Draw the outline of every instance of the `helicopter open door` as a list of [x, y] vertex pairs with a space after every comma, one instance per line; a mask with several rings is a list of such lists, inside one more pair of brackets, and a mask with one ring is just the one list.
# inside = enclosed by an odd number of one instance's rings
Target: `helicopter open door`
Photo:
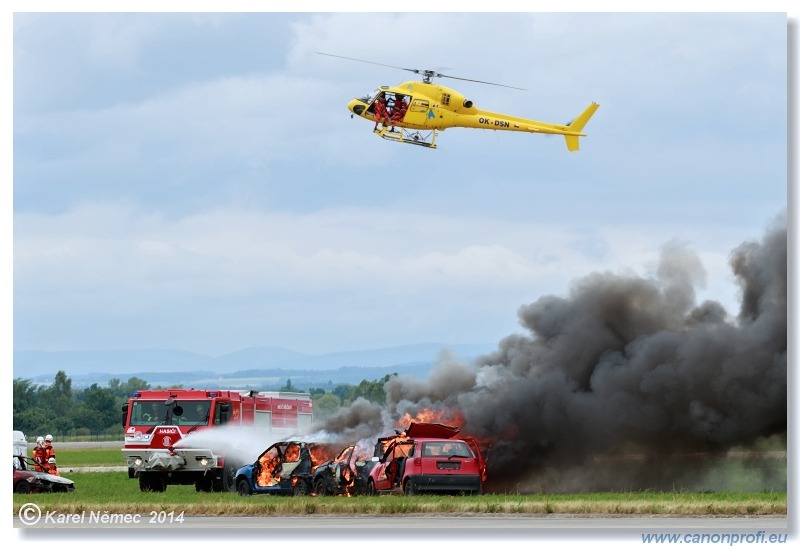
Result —
[[[387, 116], [387, 124], [379, 128], [376, 123], [375, 132], [381, 137], [389, 140], [432, 148], [436, 148], [435, 140], [437, 131], [436, 129], [427, 130], [409, 129], [404, 126], [411, 125], [417, 128], [426, 126], [426, 121], [432, 111], [428, 100], [416, 99], [407, 94], [387, 93], [380, 91], [365, 112], [375, 116], [375, 105], [380, 96], [386, 100]], [[401, 102], [405, 106], [401, 109], [397, 109]]]

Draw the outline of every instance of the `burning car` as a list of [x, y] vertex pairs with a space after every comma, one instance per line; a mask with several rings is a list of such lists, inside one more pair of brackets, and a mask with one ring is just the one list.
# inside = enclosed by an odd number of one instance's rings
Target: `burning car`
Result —
[[314, 493], [318, 495], [345, 495], [362, 494], [366, 492], [367, 484], [367, 475], [372, 464], [363, 453], [359, 451], [355, 445], [346, 446], [334, 459], [318, 465], [314, 471], [313, 480]]
[[387, 492], [402, 492], [408, 495], [426, 492], [435, 493], [451, 493], [482, 494], [486, 473], [485, 461], [475, 440], [471, 438], [454, 439], [460, 428], [440, 424], [412, 422], [408, 429], [393, 436], [378, 439], [367, 480], [366, 493], [372, 495]]
[[293, 495], [298, 496], [311, 494], [313, 487], [313, 473], [316, 465], [326, 460], [334, 453], [325, 445], [300, 441], [281, 441], [270, 446], [258, 457], [256, 461], [237, 470], [235, 480], [238, 493], [243, 496], [254, 494]]
[[13, 455], [13, 492], [26, 494], [31, 493], [58, 492], [70, 492], [74, 491], [74, 482], [66, 478], [30, 469], [29, 460], [26, 456]]

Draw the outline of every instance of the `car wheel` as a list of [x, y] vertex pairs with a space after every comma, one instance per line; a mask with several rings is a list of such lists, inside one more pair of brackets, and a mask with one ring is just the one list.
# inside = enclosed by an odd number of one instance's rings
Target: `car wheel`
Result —
[[314, 484], [314, 493], [320, 496], [326, 496], [329, 494], [327, 488], [326, 480], [322, 477], [318, 477]]
[[251, 488], [249, 482], [245, 479], [241, 479], [238, 483], [238, 494], [241, 496], [250, 496], [252, 493]]
[[309, 483], [305, 480], [299, 478], [294, 486], [293, 491], [294, 496], [304, 496], [308, 495], [310, 491], [309, 488]]
[[414, 482], [409, 479], [403, 484], [403, 490], [405, 495], [410, 496], [417, 495], [418, 491]]
[[24, 480], [20, 480], [14, 488], [14, 493], [24, 494], [28, 494], [32, 492], [32, 488], [30, 484]]
[[370, 496], [375, 496], [377, 493], [374, 482], [374, 480], [370, 478], [368, 481], [367, 490], [367, 494]]

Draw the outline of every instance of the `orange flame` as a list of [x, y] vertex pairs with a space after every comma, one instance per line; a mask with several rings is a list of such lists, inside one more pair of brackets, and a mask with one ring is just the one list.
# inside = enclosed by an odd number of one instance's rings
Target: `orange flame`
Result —
[[312, 461], [312, 464], [314, 468], [323, 463], [334, 459], [336, 455], [337, 449], [329, 444], [309, 444], [309, 449]]
[[368, 461], [370, 458], [369, 453], [355, 452], [354, 453], [350, 461], [349, 467], [342, 472], [342, 477], [346, 484], [344, 488], [346, 497], [350, 497], [354, 495], [352, 493], [355, 487], [356, 478], [356, 474], [353, 468], [356, 468], [355, 463], [359, 461]]
[[259, 459], [260, 466], [257, 481], [258, 486], [265, 486], [276, 485], [280, 480], [279, 469], [276, 474], [273, 474], [281, 463], [280, 459], [277, 455], [270, 452]]
[[398, 421], [396, 427], [399, 429], [406, 429], [412, 423], [437, 423], [461, 428], [464, 424], [464, 417], [460, 410], [444, 408], [446, 409], [436, 410], [425, 407], [413, 416], [406, 412]]

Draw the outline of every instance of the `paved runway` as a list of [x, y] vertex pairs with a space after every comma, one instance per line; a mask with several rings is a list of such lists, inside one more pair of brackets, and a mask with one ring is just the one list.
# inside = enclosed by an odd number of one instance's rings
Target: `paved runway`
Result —
[[[582, 532], [595, 535], [599, 532], [608, 534], [675, 531], [686, 532], [754, 533], [762, 530], [785, 533], [788, 528], [787, 516], [708, 517], [644, 516], [584, 516], [553, 514], [541, 515], [497, 514], [436, 516], [422, 515], [360, 516], [335, 516], [321, 515], [292, 517], [278, 516], [243, 517], [177, 517], [155, 512], [128, 518], [117, 517], [114, 524], [101, 522], [102, 518], [93, 519], [89, 511], [81, 517], [66, 518], [42, 517], [35, 521], [33, 516], [24, 519], [31, 524], [27, 532], [41, 531], [45, 528], [57, 528], [62, 533], [64, 528], [99, 529], [130, 528], [159, 529], [207, 529], [221, 530], [266, 529], [275, 534], [314, 536], [326, 537], [336, 532], [346, 534], [353, 531], [382, 533], [399, 531], [406, 535], [415, 532], [433, 535], [469, 531], [479, 535], [483, 532], [496, 536], [500, 534], [513, 534], [526, 536], [565, 533], [578, 535]], [[27, 527], [19, 517], [14, 517], [14, 527]]]

